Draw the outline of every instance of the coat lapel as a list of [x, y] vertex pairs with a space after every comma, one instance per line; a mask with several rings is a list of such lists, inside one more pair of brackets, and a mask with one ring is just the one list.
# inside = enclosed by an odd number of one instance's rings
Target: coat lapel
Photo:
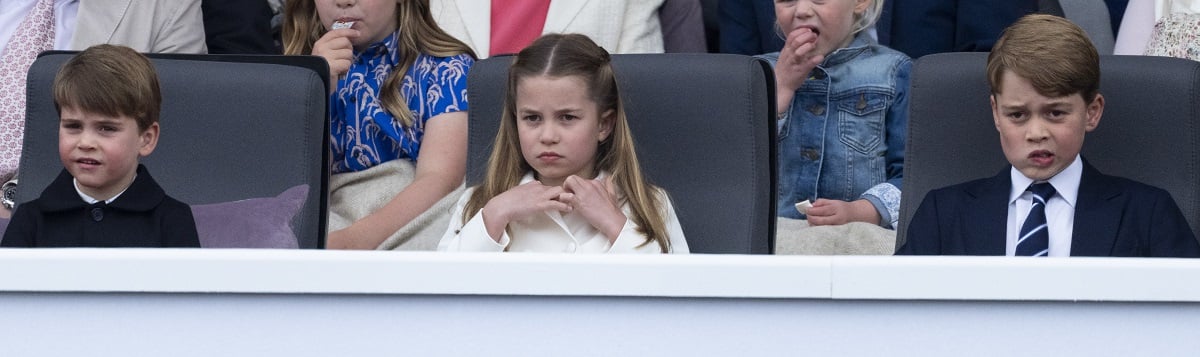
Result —
[[[553, 0], [550, 4], [547, 17], [543, 29], [543, 33], [560, 33], [565, 32], [568, 27], [582, 11], [589, 0]], [[606, 1], [615, 1], [613, 0], [603, 0]]]
[[474, 48], [479, 54], [481, 58], [489, 56], [491, 24], [491, 1], [460, 0], [455, 2], [459, 13], [468, 34], [469, 40], [468, 42], [474, 44]]
[[109, 1], [80, 1], [75, 32], [71, 42], [71, 49], [81, 50], [94, 43], [110, 43], [117, 27], [121, 23], [125, 16], [132, 0], [111, 0]]
[[1121, 190], [1110, 182], [1109, 177], [1102, 174], [1085, 160], [1083, 166], [1077, 201], [1075, 209], [1071, 250], [1071, 256], [1110, 256], [1117, 236], [1121, 217], [1122, 205], [1112, 203], [1111, 201], [1123, 194]]
[[968, 190], [974, 201], [976, 209], [970, 209], [965, 212], [964, 232], [964, 253], [970, 255], [1005, 255], [1007, 214], [1009, 192], [1011, 185], [1011, 179], [1009, 175], [1009, 169], [1005, 169], [995, 176]]

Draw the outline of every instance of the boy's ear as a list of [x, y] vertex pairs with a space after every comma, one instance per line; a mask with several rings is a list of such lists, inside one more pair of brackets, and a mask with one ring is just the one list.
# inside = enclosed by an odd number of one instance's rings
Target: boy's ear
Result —
[[139, 155], [142, 157], [148, 156], [156, 147], [159, 135], [159, 125], [157, 122], [151, 124], [148, 128], [139, 134], [140, 145], [139, 150]]
[[600, 126], [598, 134], [598, 142], [601, 142], [607, 139], [607, 138], [611, 133], [614, 126], [615, 118], [615, 109], [611, 109], [606, 111], [601, 115], [600, 122]]
[[998, 132], [1000, 129], [1000, 120], [1001, 116], [999, 114], [995, 96], [994, 94], [989, 96], [990, 100], [990, 104], [993, 117], [993, 121], [995, 126]]
[[1087, 120], [1085, 124], [1085, 131], [1089, 132], [1097, 128], [1103, 112], [1105, 102], [1104, 97], [1100, 94], [1098, 92], [1092, 102], [1087, 105], [1086, 110]]

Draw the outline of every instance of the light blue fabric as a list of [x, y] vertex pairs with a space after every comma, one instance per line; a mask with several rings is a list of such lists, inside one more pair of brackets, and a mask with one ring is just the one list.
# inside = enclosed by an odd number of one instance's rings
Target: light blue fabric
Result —
[[[877, 44], [864, 32], [857, 35], [848, 47], [834, 51], [814, 70], [796, 93], [788, 110], [778, 121], [779, 155], [777, 215], [790, 218], [805, 218], [793, 207], [796, 202], [821, 198], [844, 200], [868, 199], [880, 214], [882, 227], [894, 227], [898, 219], [906, 134], [909, 78], [912, 62], [906, 55]], [[760, 56], [774, 65], [780, 56], [777, 52]]]
[[361, 171], [387, 161], [403, 158], [415, 161], [418, 156], [425, 123], [434, 116], [449, 112], [467, 111], [466, 84], [467, 72], [475, 60], [466, 54], [449, 57], [436, 57], [420, 54], [406, 72], [400, 87], [401, 93], [413, 115], [413, 126], [404, 126], [383, 108], [377, 94], [387, 77], [401, 60], [397, 47], [397, 34], [393, 34], [380, 42], [372, 45], [356, 55], [347, 74], [338, 80], [337, 89], [330, 97], [330, 110], [332, 173]]

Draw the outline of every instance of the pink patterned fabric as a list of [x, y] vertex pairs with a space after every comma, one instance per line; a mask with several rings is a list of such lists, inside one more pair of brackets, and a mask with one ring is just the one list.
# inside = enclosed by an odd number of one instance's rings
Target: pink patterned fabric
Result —
[[1174, 13], [1164, 17], [1156, 24], [1146, 50], [1145, 54], [1151, 56], [1167, 56], [1200, 61], [1200, 14]]
[[17, 172], [21, 151], [25, 117], [26, 91], [26, 80], [29, 67], [40, 52], [51, 49], [54, 42], [53, 9], [53, 0], [39, 0], [21, 23], [9, 40], [0, 61], [0, 136], [0, 181], [7, 181]]

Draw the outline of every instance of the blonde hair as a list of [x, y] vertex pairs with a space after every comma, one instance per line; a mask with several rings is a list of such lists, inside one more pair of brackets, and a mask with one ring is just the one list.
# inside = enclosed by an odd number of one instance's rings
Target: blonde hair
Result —
[[872, 2], [867, 8], [862, 15], [858, 15], [855, 19], [855, 25], [852, 34], [856, 35], [862, 31], [868, 29], [876, 23], [881, 15], [884, 3], [885, 0], [866, 0]]
[[[885, 0], [866, 0], [871, 2], [866, 9], [861, 15], [856, 15], [853, 29], [850, 36], [854, 36], [874, 25], [878, 20], [880, 18]], [[786, 41], [787, 35], [783, 31], [778, 21], [776, 21], [774, 28], [777, 36], [778, 36]], [[858, 0], [849, 0], [853, 2]]]
[[1086, 103], [1091, 103], [1098, 93], [1100, 79], [1099, 54], [1084, 31], [1072, 22], [1058, 16], [1035, 14], [1022, 17], [1004, 31], [988, 57], [987, 72], [991, 93], [999, 95], [1004, 72], [1009, 71], [1028, 80], [1039, 94], [1055, 98], [1080, 93]]
[[661, 203], [656, 193], [657, 188], [647, 183], [640, 169], [631, 132], [627, 123], [608, 52], [581, 34], [549, 34], [539, 38], [517, 55], [509, 70], [507, 93], [499, 130], [495, 140], [483, 183], [474, 191], [465, 206], [462, 222], [466, 222], [494, 197], [518, 185], [521, 179], [532, 167], [524, 160], [520, 147], [515, 109], [517, 86], [521, 79], [537, 76], [563, 77], [578, 76], [586, 83], [590, 97], [598, 105], [599, 113], [614, 111], [612, 134], [598, 145], [595, 161], [595, 171], [605, 170], [611, 173], [614, 185], [623, 194], [619, 203], [629, 205], [633, 222], [637, 224], [639, 232], [647, 237], [645, 244], [656, 242], [664, 253], [670, 251], [670, 245], [666, 232]]
[[[464, 43], [444, 32], [435, 22], [430, 11], [429, 0], [398, 0], [396, 11], [397, 25], [404, 31], [397, 31], [397, 39], [400, 56], [399, 65], [391, 70], [380, 89], [380, 105], [406, 128], [412, 126], [414, 121], [413, 115], [401, 93], [400, 88], [403, 77], [421, 52], [436, 57], [447, 57], [465, 54], [476, 57], [473, 51]], [[282, 25], [282, 38], [285, 55], [311, 55], [313, 44], [327, 32], [320, 20], [313, 0], [288, 0], [284, 9], [284, 21]]]
[[134, 118], [140, 131], [144, 131], [159, 120], [162, 99], [159, 82], [154, 66], [147, 57], [129, 47], [105, 44], [89, 47], [72, 58], [57, 72], [52, 87], [56, 109], [61, 115], [61, 108], [66, 107], [81, 111], [100, 114], [112, 117], [127, 116]]

